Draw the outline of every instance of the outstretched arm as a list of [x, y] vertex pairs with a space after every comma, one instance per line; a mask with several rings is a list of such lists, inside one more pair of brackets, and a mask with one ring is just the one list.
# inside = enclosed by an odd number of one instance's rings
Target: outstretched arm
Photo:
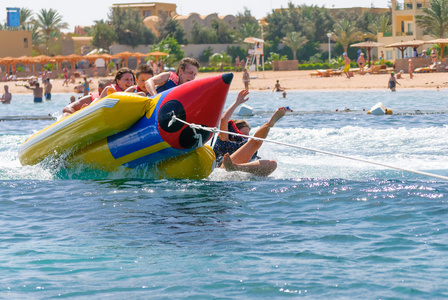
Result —
[[[249, 93], [249, 91], [247, 90], [242, 90], [238, 95], [236, 100], [235, 101], [223, 114], [220, 121], [220, 130], [227, 131], [228, 131], [228, 122], [236, 108], [243, 103], [247, 102], [250, 98], [246, 97]], [[224, 133], [219, 133], [219, 138], [223, 141], [228, 141], [229, 139], [228, 134]]]

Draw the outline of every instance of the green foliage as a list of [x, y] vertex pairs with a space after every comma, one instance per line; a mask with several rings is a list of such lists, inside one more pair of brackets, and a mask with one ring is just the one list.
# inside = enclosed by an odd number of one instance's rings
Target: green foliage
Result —
[[296, 53], [299, 48], [308, 41], [300, 32], [296, 32], [294, 31], [286, 34], [286, 38], [285, 36], [282, 41], [287, 47], [291, 48], [293, 55], [293, 60], [296, 60], [297, 55]]
[[278, 61], [284, 61], [288, 60], [286, 55], [282, 56], [280, 56], [280, 54], [272, 52], [271, 51], [270, 56], [268, 59], [269, 62]]
[[208, 62], [210, 57], [213, 53], [213, 48], [209, 46], [209, 47], [206, 48], [199, 57], [199, 61], [202, 62]]
[[145, 26], [141, 17], [138, 11], [128, 8], [112, 8], [108, 18], [111, 20], [112, 26], [117, 36], [117, 41], [119, 44], [128, 45], [134, 48], [138, 45], [147, 45], [155, 43], [156, 38], [155, 34], [149, 29]]
[[20, 24], [20, 29], [23, 30], [28, 30], [29, 27], [34, 23], [32, 18], [33, 12], [32, 10], [24, 7], [22, 8], [20, 8], [19, 16]]
[[181, 46], [180, 45], [176, 39], [170, 36], [168, 36], [162, 40], [157, 44], [153, 45], [150, 50], [150, 52], [155, 51], [159, 51], [167, 53], [170, 55], [163, 58], [161, 59], [166, 63], [168, 67], [172, 67], [174, 63], [180, 61], [185, 55], [183, 50], [181, 50]]
[[223, 51], [222, 53], [216, 53], [211, 56], [209, 60], [210, 65], [216, 68], [219, 68], [222, 72], [225, 66], [230, 66], [232, 62], [232, 59], [227, 53]]
[[322, 58], [322, 54], [320, 53], [316, 53], [316, 54], [310, 57], [309, 62], [310, 63], [324, 63], [323, 59]]
[[194, 20], [193, 23], [192, 27], [190, 31], [189, 42], [190, 40], [192, 44], [214, 44], [218, 42], [218, 35], [215, 30], [202, 26]]
[[229, 27], [226, 22], [223, 21], [218, 19], [214, 19], [213, 21], [212, 19], [211, 25], [212, 29], [214, 29], [217, 34], [218, 39], [218, 43], [223, 44], [233, 43], [235, 33], [233, 29], [229, 28]]
[[43, 66], [43, 70], [50, 71], [52, 71], [55, 67], [55, 65], [51, 64], [47, 64]]
[[256, 18], [252, 16], [250, 11], [245, 7], [243, 13], [237, 13], [236, 17], [238, 25], [235, 35], [235, 42], [242, 43], [246, 37], [252, 37], [261, 38], [261, 28]]
[[296, 6], [290, 1], [287, 8], [275, 11], [274, 11], [265, 18], [268, 24], [265, 36], [266, 40], [273, 41], [277, 36], [280, 40], [289, 32], [302, 32], [308, 40], [323, 42], [326, 40], [326, 33], [332, 31], [334, 22], [330, 14], [328, 9], [314, 5], [309, 6], [305, 5], [300, 5]]
[[49, 10], [43, 9], [37, 14], [37, 18], [35, 22], [38, 29], [44, 35], [46, 47], [48, 49], [50, 41], [53, 37], [59, 36], [61, 29], [68, 29], [68, 23], [64, 22], [61, 15], [57, 11], [50, 8]]
[[421, 8], [424, 14], [416, 16], [416, 21], [418, 25], [422, 27], [425, 31], [436, 38], [445, 38], [448, 32], [448, 0], [431, 0], [428, 7]]
[[235, 60], [238, 56], [240, 59], [240, 60], [245, 58], [246, 57], [248, 52], [247, 49], [244, 48], [240, 46], [228, 46], [227, 51], [228, 54], [232, 57], [232, 61], [236, 61]]
[[159, 21], [156, 26], [157, 31], [158, 31], [161, 38], [169, 35], [173, 37], [181, 44], [187, 44], [187, 39], [185, 38], [186, 34], [184, 30], [177, 20], [175, 20], [172, 18], [168, 16], [167, 12], [161, 12], [159, 15]]
[[107, 49], [109, 49], [110, 45], [115, 41], [117, 40], [117, 36], [113, 28], [113, 27], [108, 24], [103, 20], [98, 20], [100, 21], [95, 21], [95, 25], [93, 25], [93, 32], [92, 45], [98, 48]]
[[338, 68], [344, 66], [344, 58], [341, 54], [341, 56], [337, 56], [332, 58], [331, 61], [331, 66], [334, 68]]
[[333, 68], [327, 63], [310, 63], [308, 64], [299, 64], [298, 66], [299, 70], [309, 70], [324, 69], [328, 69]]
[[206, 73], [209, 72], [215, 72], [217, 71], [216, 68], [212, 67], [202, 67], [197, 71], [200, 72]]
[[252, 15], [250, 10], [246, 7], [244, 7], [244, 12], [238, 12], [236, 16], [236, 18], [239, 26], [240, 25], [248, 24], [257, 25], [258, 27], [258, 22], [256, 18], [253, 16]]
[[335, 25], [333, 39], [343, 45], [344, 52], [348, 52], [348, 47], [350, 43], [362, 40], [364, 34], [356, 27], [356, 22], [343, 19], [336, 23]]

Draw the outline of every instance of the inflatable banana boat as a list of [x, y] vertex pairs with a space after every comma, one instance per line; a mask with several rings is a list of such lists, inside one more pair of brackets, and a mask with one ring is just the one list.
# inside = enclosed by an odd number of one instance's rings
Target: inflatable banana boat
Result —
[[187, 122], [212, 127], [217, 126], [223, 109], [233, 74], [225, 74], [191, 81], [149, 98], [132, 93], [121, 92], [112, 94], [43, 129], [26, 140], [19, 148], [19, 159], [22, 165], [33, 165], [48, 159], [52, 159], [64, 156], [68, 164], [84, 164], [90, 168], [108, 171], [115, 171], [125, 168], [150, 170], [156, 178], [184, 178], [199, 179], [207, 177], [213, 170], [215, 163], [215, 153], [206, 143], [211, 137], [211, 133], [203, 130], [193, 129], [181, 122], [171, 122], [173, 115]]

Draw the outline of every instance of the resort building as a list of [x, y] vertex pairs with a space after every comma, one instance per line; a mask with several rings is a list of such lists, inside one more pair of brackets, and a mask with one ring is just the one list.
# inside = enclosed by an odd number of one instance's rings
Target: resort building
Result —
[[[418, 27], [415, 16], [424, 14], [422, 8], [430, 6], [429, 5], [430, 0], [391, 0], [392, 4], [392, 33], [378, 33], [378, 42], [387, 45], [393, 44], [395, 43], [416, 40], [421, 40], [426, 41], [435, 39], [435, 37], [429, 35], [425, 35], [422, 28]], [[402, 57], [401, 51], [395, 48], [379, 48], [378, 51], [384, 51], [385, 59], [393, 61]], [[425, 44], [418, 48], [418, 54], [432, 46], [433, 45]], [[405, 50], [404, 54], [413, 57], [413, 49], [409, 47]]]
[[114, 4], [113, 3], [112, 8], [120, 7], [121, 8], [129, 8], [138, 10], [142, 16], [145, 26], [153, 31], [158, 36], [158, 32], [155, 25], [159, 22], [159, 19], [163, 14], [177, 20], [185, 31], [189, 32], [194, 21], [205, 27], [211, 27], [212, 20], [218, 19], [226, 22], [229, 27], [235, 29], [237, 25], [237, 21], [235, 16], [231, 15], [219, 16], [215, 13], [203, 16], [196, 13], [192, 13], [187, 16], [178, 15], [176, 11], [178, 5], [171, 3], [149, 2], [151, 3], [136, 3]]
[[32, 56], [32, 35], [30, 31], [16, 30], [0, 30], [0, 40], [4, 43], [2, 47], [0, 47], [0, 57], [6, 57], [11, 56], [9, 57]]

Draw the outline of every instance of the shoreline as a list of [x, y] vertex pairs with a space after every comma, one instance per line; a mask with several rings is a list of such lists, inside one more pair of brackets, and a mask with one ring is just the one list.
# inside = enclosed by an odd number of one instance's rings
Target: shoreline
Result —
[[[250, 84], [250, 90], [271, 92], [278, 79], [281, 87], [285, 89], [286, 93], [296, 91], [308, 91], [313, 90], [318, 92], [329, 91], [382, 90], [388, 90], [387, 85], [390, 74], [385, 74], [363, 75], [356, 74], [350, 79], [345, 78], [345, 76], [325, 77], [312, 77], [309, 75], [315, 71], [312, 70], [299, 70], [295, 71], [265, 71], [263, 76], [263, 72], [259, 70], [257, 79], [251, 79]], [[406, 89], [433, 90], [448, 88], [448, 73], [415, 73], [413, 79], [409, 79], [409, 74], [404, 74], [402, 79], [398, 79], [397, 91]], [[69, 84], [69, 87], [62, 87], [63, 79], [55, 79], [50, 82], [53, 84], [52, 93], [66, 93], [80, 96], [83, 94], [74, 92], [74, 87], [79, 84], [79, 78], [75, 84]], [[32, 94], [32, 92], [23, 87], [14, 85], [24, 82], [16, 81], [0, 82], [0, 94], [3, 94], [5, 85], [9, 85], [9, 89], [12, 94]], [[242, 72], [234, 72], [234, 78], [230, 87], [230, 91], [239, 91], [243, 89], [244, 85], [242, 81]], [[94, 77], [90, 85], [92, 93], [98, 91], [98, 81], [101, 77]], [[212, 72], [208, 73], [198, 73], [197, 79], [222, 74], [221, 72]], [[257, 75], [257, 71], [250, 74], [253, 77]]]

